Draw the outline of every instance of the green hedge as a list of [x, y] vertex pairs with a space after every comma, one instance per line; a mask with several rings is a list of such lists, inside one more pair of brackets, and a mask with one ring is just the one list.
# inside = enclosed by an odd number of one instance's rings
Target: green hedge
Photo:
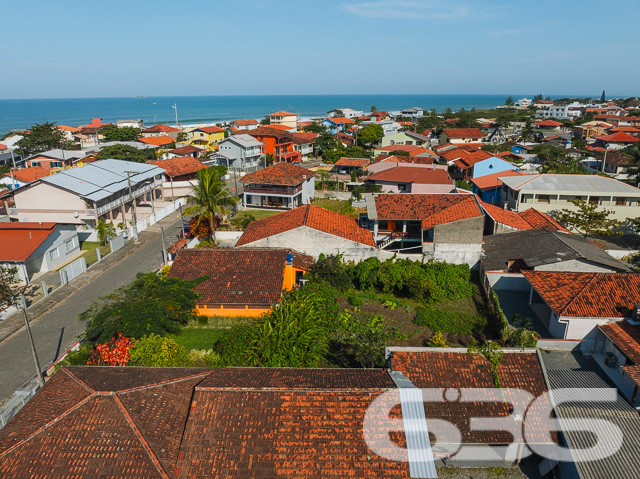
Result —
[[414, 321], [417, 325], [429, 327], [433, 332], [444, 332], [458, 334], [470, 334], [482, 332], [485, 328], [487, 323], [485, 318], [479, 315], [464, 315], [451, 311], [437, 309], [430, 305], [426, 305], [418, 309], [415, 316]]

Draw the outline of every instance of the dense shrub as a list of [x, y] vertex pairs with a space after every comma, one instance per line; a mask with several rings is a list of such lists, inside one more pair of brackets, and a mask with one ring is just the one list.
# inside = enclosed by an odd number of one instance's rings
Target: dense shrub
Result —
[[437, 262], [432, 260], [422, 263], [406, 259], [387, 260], [383, 262], [376, 258], [370, 258], [356, 265], [348, 264], [343, 266], [351, 278], [355, 288], [364, 291], [375, 291], [383, 293], [389, 293], [399, 297], [405, 297], [430, 303], [437, 303], [445, 300], [472, 296], [473, 291], [470, 282], [470, 270], [468, 265], [456, 265]]
[[177, 343], [173, 339], [152, 334], [135, 341], [129, 352], [129, 366], [153, 367], [186, 367], [191, 365], [188, 349]]
[[486, 326], [486, 319], [479, 315], [462, 315], [458, 313], [450, 311], [435, 309], [432, 305], [427, 305], [417, 309], [414, 321], [417, 325], [429, 327], [432, 331], [439, 332], [445, 332], [459, 334], [469, 334], [482, 332]]
[[347, 295], [347, 300], [348, 304], [354, 306], [359, 307], [363, 306], [364, 302], [363, 299], [357, 296], [353, 295], [349, 295], [348, 297]]
[[326, 256], [322, 253], [316, 262], [314, 262], [311, 268], [311, 279], [317, 282], [326, 282], [340, 291], [345, 291], [353, 286], [351, 279], [348, 272], [348, 266], [342, 262], [342, 255], [332, 255]]

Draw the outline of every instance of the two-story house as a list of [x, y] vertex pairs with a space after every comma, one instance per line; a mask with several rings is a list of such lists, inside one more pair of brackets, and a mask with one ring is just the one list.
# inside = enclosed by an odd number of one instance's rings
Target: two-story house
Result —
[[248, 130], [247, 133], [263, 144], [262, 151], [263, 154], [272, 154], [276, 162], [297, 163], [301, 161], [300, 153], [294, 149], [293, 135], [291, 132], [267, 126], [262, 126], [252, 130]]
[[218, 145], [218, 153], [223, 154], [227, 161], [226, 167], [240, 169], [251, 168], [257, 166], [262, 156], [262, 143], [257, 140], [251, 135], [243, 133], [231, 136], [221, 141]]
[[266, 207], [290, 209], [310, 203], [315, 195], [315, 185], [313, 172], [299, 166], [285, 163], [277, 163], [246, 175], [240, 180], [244, 184], [243, 205], [247, 207]]
[[268, 115], [270, 124], [275, 125], [284, 125], [294, 130], [294, 132], [297, 127], [298, 116], [297, 114], [285, 111], [279, 111]]
[[484, 133], [478, 128], [444, 128], [440, 136], [440, 144], [444, 145], [448, 143], [454, 144], [477, 143], [482, 143], [484, 140]]
[[246, 119], [244, 120], [235, 120], [231, 122], [229, 126], [236, 129], [241, 131], [250, 130], [254, 129], [260, 126], [259, 122], [255, 119]]
[[190, 131], [190, 136], [188, 144], [202, 148], [204, 148], [209, 151], [215, 151], [218, 149], [218, 145], [225, 137], [225, 129], [215, 126], [209, 126], [207, 127], [201, 127], [195, 128]]

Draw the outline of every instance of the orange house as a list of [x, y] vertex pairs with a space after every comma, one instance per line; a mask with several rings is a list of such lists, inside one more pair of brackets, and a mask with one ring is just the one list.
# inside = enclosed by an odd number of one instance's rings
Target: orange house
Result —
[[254, 137], [263, 144], [262, 154], [270, 154], [274, 156], [276, 162], [297, 163], [301, 162], [300, 152], [294, 149], [294, 138], [291, 132], [266, 126], [262, 126], [255, 129], [245, 132]]
[[236, 249], [204, 249], [180, 249], [168, 275], [188, 281], [206, 276], [210, 276], [194, 289], [202, 296], [197, 300], [196, 311], [200, 316], [257, 317], [267, 312], [280, 301], [283, 292], [297, 287], [305, 272], [309, 271], [313, 258], [285, 249], [250, 248]]

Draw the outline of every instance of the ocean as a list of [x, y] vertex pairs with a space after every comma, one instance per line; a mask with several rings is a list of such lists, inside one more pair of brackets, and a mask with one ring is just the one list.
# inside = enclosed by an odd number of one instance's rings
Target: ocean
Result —
[[[178, 121], [180, 125], [210, 124], [238, 119], [260, 119], [270, 113], [281, 110], [297, 113], [301, 118], [325, 117], [327, 111], [337, 108], [349, 108], [369, 112], [373, 104], [380, 110], [396, 111], [413, 106], [440, 111], [450, 108], [455, 111], [463, 108], [470, 109], [474, 107], [480, 109], [491, 108], [503, 104], [509, 95], [289, 95], [273, 95], [269, 96], [181, 96], [167, 97], [50, 99], [0, 100], [0, 135], [13, 129], [25, 129], [36, 123], [53, 122], [64, 125], [75, 126], [89, 123], [92, 118], [102, 118], [106, 123], [124, 119], [143, 119], [146, 125], [161, 123], [175, 125], [175, 111], [171, 105], [177, 105]], [[514, 99], [528, 96], [511, 94]]]

